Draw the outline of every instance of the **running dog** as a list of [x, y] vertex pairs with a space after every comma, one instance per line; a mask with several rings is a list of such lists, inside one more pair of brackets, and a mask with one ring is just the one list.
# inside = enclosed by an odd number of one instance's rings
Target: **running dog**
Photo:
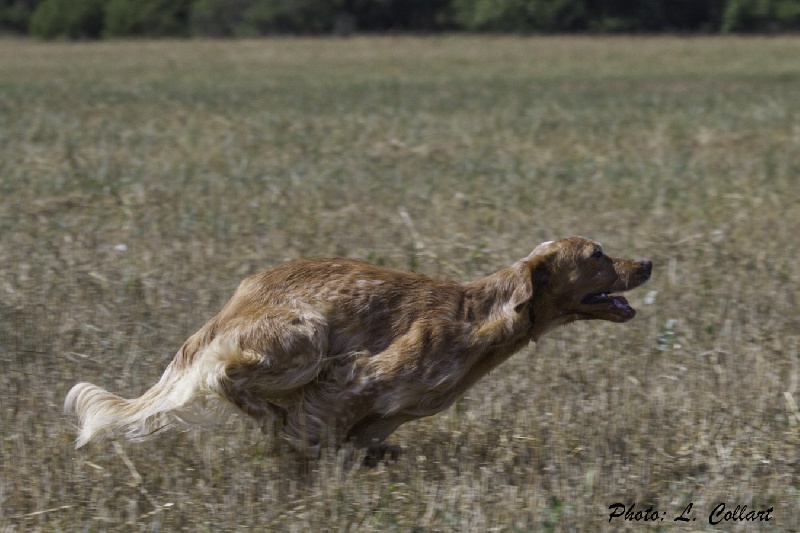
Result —
[[630, 321], [637, 313], [619, 293], [637, 287], [651, 278], [651, 260], [610, 258], [596, 242], [579, 236], [540, 244], [527, 257], [487, 277], [463, 283], [432, 279], [418, 273], [386, 269], [353, 259], [315, 259], [286, 263], [245, 279], [221, 311], [183, 344], [157, 384], [138, 398], [127, 400], [89, 383], [76, 384], [66, 397], [65, 412], [76, 414], [81, 426], [76, 447], [117, 432], [132, 438], [145, 438], [174, 423], [202, 424], [227, 417], [233, 407], [256, 419], [265, 431], [278, 431], [303, 455], [316, 456], [323, 446], [351, 442], [368, 448], [380, 445], [400, 424], [444, 411], [473, 384], [516, 352], [554, 328], [579, 320]]

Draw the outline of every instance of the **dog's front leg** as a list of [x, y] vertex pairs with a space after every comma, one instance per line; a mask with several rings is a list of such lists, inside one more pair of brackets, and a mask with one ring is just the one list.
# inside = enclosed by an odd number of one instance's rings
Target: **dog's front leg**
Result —
[[346, 440], [353, 443], [357, 447], [366, 449], [365, 466], [374, 467], [388, 454], [391, 461], [396, 461], [403, 450], [401, 446], [390, 444], [383, 442], [402, 424], [420, 417], [404, 414], [385, 416], [370, 414], [359, 421], [349, 431]]

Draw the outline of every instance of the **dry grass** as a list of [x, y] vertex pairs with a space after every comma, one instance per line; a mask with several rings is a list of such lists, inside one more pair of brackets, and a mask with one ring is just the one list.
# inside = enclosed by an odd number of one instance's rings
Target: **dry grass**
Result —
[[[770, 523], [719, 523], [721, 531], [797, 531], [800, 523], [799, 300], [800, 39], [362, 38], [346, 40], [52, 44], [4, 41], [0, 47], [0, 465], [0, 531], [307, 531], [483, 531], [704, 530], [716, 503], [774, 509]], [[346, 467], [344, 454], [325, 457], [304, 476], [288, 450], [273, 445], [244, 417], [213, 431], [176, 433], [147, 444], [108, 442], [73, 451], [74, 431], [60, 413], [65, 392], [77, 381], [88, 380], [133, 397], [155, 382], [178, 346], [223, 304], [241, 277], [291, 258], [342, 254], [458, 280], [489, 273], [528, 253], [537, 242], [572, 233], [595, 237], [612, 253], [652, 257], [657, 263], [653, 281], [630, 298], [641, 314], [630, 325], [584, 324], [561, 330], [503, 365], [446, 413], [401, 427], [391, 440], [407, 450], [397, 463], [369, 470]], [[665, 513], [657, 524], [608, 522], [608, 506], [619, 501]], [[672, 522], [690, 502], [696, 522]]]

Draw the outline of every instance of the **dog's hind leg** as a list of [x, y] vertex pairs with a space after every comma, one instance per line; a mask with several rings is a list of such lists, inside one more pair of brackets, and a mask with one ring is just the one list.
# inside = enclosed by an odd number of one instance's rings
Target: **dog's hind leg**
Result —
[[266, 399], [258, 394], [256, 385], [258, 377], [258, 365], [237, 365], [226, 365], [225, 374], [221, 384], [225, 391], [225, 396], [242, 411], [258, 421], [264, 433], [273, 436], [282, 428], [285, 423], [287, 413], [286, 409]]
[[247, 324], [239, 323], [216, 339], [209, 348], [218, 352], [208, 359], [221, 365], [218, 375], [218, 391], [230, 402], [260, 423], [263, 431], [269, 433], [284, 426], [288, 411], [279, 404], [305, 385], [317, 377], [325, 363], [327, 351], [327, 325], [321, 315], [310, 311], [273, 309], [261, 314], [258, 319]]
[[369, 388], [350, 382], [342, 382], [329, 375], [329, 379], [311, 384], [300, 391], [289, 407], [285, 428], [287, 438], [294, 447], [303, 454], [310, 456], [318, 455], [322, 447], [342, 444], [346, 439], [350, 429], [357, 421], [368, 415], [372, 405], [372, 393]]

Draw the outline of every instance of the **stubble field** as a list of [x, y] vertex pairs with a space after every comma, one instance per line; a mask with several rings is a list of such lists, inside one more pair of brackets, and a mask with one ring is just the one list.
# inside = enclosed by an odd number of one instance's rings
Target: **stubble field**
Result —
[[[797, 531], [800, 523], [800, 293], [800, 38], [400, 38], [186, 42], [49, 43], [0, 42], [0, 531], [698, 531]], [[60, 411], [65, 394], [77, 381], [91, 381], [126, 397], [136, 397], [156, 381], [180, 344], [220, 308], [242, 277], [291, 259], [337, 255], [462, 280], [485, 275], [526, 255], [538, 242], [568, 235], [595, 237], [610, 254], [652, 258], [656, 266], [652, 281], [629, 296], [640, 315], [627, 325], [583, 323], [559, 330], [498, 368], [448, 411], [401, 427], [390, 440], [406, 450], [397, 462], [368, 469], [349, 466], [346, 453], [327, 453], [305, 473], [286, 447], [269, 440], [243, 415], [213, 430], [170, 433], [146, 444], [109, 441], [73, 450], [74, 429]], [[708, 521], [719, 503], [771, 511], [770, 522]], [[614, 503], [658, 513], [656, 522], [608, 521]]]

